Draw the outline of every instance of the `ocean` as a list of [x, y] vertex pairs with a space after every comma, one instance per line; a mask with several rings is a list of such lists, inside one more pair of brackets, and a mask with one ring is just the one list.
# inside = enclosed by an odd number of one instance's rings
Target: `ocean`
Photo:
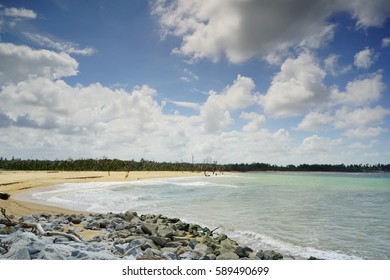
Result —
[[99, 212], [121, 212], [129, 210], [147, 214], [160, 214], [181, 219], [186, 222], [195, 223], [226, 234], [233, 239], [256, 250], [272, 249], [285, 255], [297, 258], [307, 258], [311, 256], [319, 258], [336, 260], [341, 259], [390, 259], [390, 173], [323, 173], [289, 172], [251, 172], [249, 173], [232, 173], [210, 177], [200, 176], [136, 181], [132, 182], [65, 184], [24, 193], [20, 199], [72, 209]]

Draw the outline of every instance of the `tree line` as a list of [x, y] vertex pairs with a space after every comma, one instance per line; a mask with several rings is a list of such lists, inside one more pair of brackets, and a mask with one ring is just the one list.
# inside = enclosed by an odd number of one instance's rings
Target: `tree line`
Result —
[[224, 164], [218, 164], [216, 160], [212, 162], [206, 160], [202, 163], [176, 162], [159, 162], [142, 159], [140, 161], [130, 160], [109, 159], [105, 157], [98, 159], [83, 159], [49, 160], [6, 158], [0, 157], [0, 169], [7, 170], [36, 170], [59, 171], [182, 171], [205, 172], [235, 172], [266, 171], [301, 171], [324, 172], [390, 172], [390, 164], [352, 164], [348, 165], [342, 164], [307, 164], [279, 166], [266, 163], [246, 163]]

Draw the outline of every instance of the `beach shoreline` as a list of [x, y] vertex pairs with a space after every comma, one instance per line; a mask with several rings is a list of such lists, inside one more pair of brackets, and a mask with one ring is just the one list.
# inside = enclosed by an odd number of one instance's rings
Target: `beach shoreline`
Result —
[[13, 197], [26, 191], [38, 188], [47, 187], [51, 187], [67, 183], [82, 183], [105, 182], [121, 182], [154, 179], [193, 176], [199, 176], [202, 174], [197, 172], [165, 171], [132, 171], [128, 172], [120, 171], [111, 172], [103, 171], [16, 171], [0, 170], [0, 192], [8, 193], [11, 197], [7, 200], [0, 200], [0, 207], [5, 209], [9, 215], [20, 216], [30, 215], [36, 213], [61, 214], [84, 213], [80, 211], [46, 205], [16, 199]]

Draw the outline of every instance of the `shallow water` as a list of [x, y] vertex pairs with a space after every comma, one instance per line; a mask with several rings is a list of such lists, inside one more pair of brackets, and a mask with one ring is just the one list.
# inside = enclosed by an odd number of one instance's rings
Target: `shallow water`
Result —
[[390, 174], [386, 173], [367, 174], [323, 173], [265, 173], [226, 174], [222, 176], [203, 177], [203, 176], [128, 182], [106, 183], [66, 184], [25, 194], [19, 198], [72, 209], [102, 212], [121, 212], [131, 209], [140, 213], [159, 213], [213, 228], [219, 227], [218, 231], [226, 233], [232, 238], [255, 249], [273, 249], [288, 255], [306, 258], [312, 256], [328, 259], [390, 259]]

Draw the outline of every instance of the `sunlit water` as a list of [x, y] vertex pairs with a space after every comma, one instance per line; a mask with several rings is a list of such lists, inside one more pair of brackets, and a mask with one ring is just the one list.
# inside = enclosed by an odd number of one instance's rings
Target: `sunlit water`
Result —
[[367, 174], [303, 173], [240, 173], [208, 177], [201, 176], [129, 182], [106, 183], [67, 184], [23, 194], [21, 199], [73, 209], [100, 212], [122, 212], [130, 209], [142, 213], [159, 213], [212, 228], [220, 227], [216, 232], [223, 232], [232, 238], [255, 249], [273, 249], [288, 255], [306, 258], [310, 256], [328, 259], [390, 259], [390, 173]]

